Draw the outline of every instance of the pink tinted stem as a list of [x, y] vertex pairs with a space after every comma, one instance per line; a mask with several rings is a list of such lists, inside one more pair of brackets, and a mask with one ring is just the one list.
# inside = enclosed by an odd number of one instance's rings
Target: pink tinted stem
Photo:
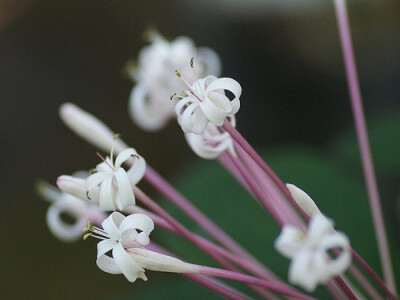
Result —
[[379, 253], [385, 281], [389, 289], [396, 293], [395, 286], [395, 282], [391, 265], [391, 259], [381, 207], [377, 184], [371, 155], [366, 126], [358, 78], [350, 33], [346, 4], [344, 0], [334, 0], [335, 9], [343, 56], [352, 108], [361, 157], [365, 180], [368, 193], [375, 231], [378, 244]]

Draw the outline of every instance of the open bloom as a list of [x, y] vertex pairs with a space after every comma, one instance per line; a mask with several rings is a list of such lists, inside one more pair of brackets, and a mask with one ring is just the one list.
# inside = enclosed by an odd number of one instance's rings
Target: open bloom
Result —
[[[196, 80], [185, 93], [178, 102], [175, 107], [175, 111], [177, 115], [179, 124], [184, 132], [190, 132], [196, 134], [201, 134], [206, 128], [209, 123], [219, 126], [223, 125], [225, 118], [229, 116], [234, 116], [240, 108], [240, 102], [239, 98], [241, 94], [241, 87], [238, 82], [230, 78], [219, 78], [210, 75], [202, 79]], [[230, 92], [233, 96], [232, 100], [226, 95], [225, 91]], [[178, 76], [182, 76], [181, 72], [177, 72]]]
[[[51, 202], [51, 204], [47, 211], [46, 220], [50, 231], [59, 239], [66, 242], [72, 242], [78, 240], [82, 235], [81, 229], [85, 224], [88, 218], [99, 223], [107, 217], [100, 211], [98, 206], [92, 204], [66, 193], [60, 191], [51, 185], [41, 181], [38, 186], [38, 190], [42, 197]], [[64, 217], [68, 216], [71, 218], [71, 222], [67, 221]]]
[[[217, 158], [220, 154], [228, 150], [232, 155], [236, 155], [234, 148], [233, 142], [231, 136], [226, 132], [222, 132], [218, 127], [213, 124], [209, 123], [203, 133], [199, 134], [190, 133], [190, 132], [185, 133], [185, 137], [189, 145], [194, 152], [201, 157], [205, 159], [213, 159]], [[235, 127], [235, 118], [233, 115], [230, 119], [231, 124]]]
[[[94, 170], [95, 173], [89, 176], [86, 180], [87, 195], [88, 199], [91, 199], [91, 194], [96, 195], [98, 192], [98, 198], [92, 199], [95, 201], [97, 200], [101, 210], [104, 211], [116, 210], [117, 209], [122, 210], [128, 206], [135, 205], [135, 197], [132, 189], [132, 185], [136, 185], [144, 175], [146, 165], [144, 160], [132, 147], [124, 150], [118, 155], [114, 162], [113, 155], [113, 150], [111, 150], [110, 157], [106, 157], [102, 163], [98, 164]], [[136, 159], [132, 166], [127, 172], [120, 166], [129, 159]]]
[[[184, 273], [197, 273], [199, 269], [192, 265], [184, 262], [172, 257], [152, 251], [143, 248], [150, 243], [149, 235], [154, 228], [154, 224], [151, 218], [143, 214], [133, 214], [126, 217], [118, 212], [113, 212], [102, 224], [103, 229], [97, 228], [93, 226], [88, 222], [88, 226], [82, 230], [89, 232], [84, 237], [92, 236], [103, 240], [97, 246], [98, 251], [96, 263], [100, 269], [108, 273], [115, 274], [123, 274], [131, 282], [135, 282], [138, 277], [146, 281], [147, 279], [144, 268], [156, 271]], [[112, 251], [112, 257], [107, 255], [108, 251]]]
[[143, 129], [152, 131], [157, 130], [164, 126], [174, 114], [174, 101], [169, 101], [169, 97], [174, 91], [184, 89], [185, 85], [177, 78], [171, 76], [176, 68], [180, 68], [190, 82], [194, 81], [193, 74], [187, 64], [191, 57], [196, 57], [199, 63], [199, 73], [201, 77], [207, 74], [219, 75], [220, 69], [220, 60], [213, 50], [206, 48], [196, 48], [192, 40], [186, 37], [179, 37], [171, 42], [167, 40], [158, 33], [153, 33], [150, 37], [151, 44], [141, 50], [138, 59], [137, 66], [133, 69], [132, 78], [137, 82], [131, 93], [129, 105], [129, 109], [132, 119]]
[[[145, 280], [147, 279], [144, 273], [144, 269], [137, 264], [126, 252], [125, 248], [141, 248], [149, 244], [149, 235], [154, 228], [154, 224], [150, 217], [143, 214], [134, 214], [127, 217], [117, 212], [113, 212], [107, 219], [102, 222], [102, 229], [92, 226], [89, 222], [87, 227], [82, 230], [89, 232], [84, 237], [91, 236], [102, 239], [97, 246], [98, 253], [96, 263], [100, 269], [108, 273], [115, 274], [123, 274], [130, 282], [134, 282], [138, 278]], [[112, 257], [106, 255], [111, 249]]]
[[[315, 214], [310, 221], [307, 233], [306, 235], [299, 229], [290, 225], [286, 225], [275, 242], [275, 248], [284, 256], [291, 259], [289, 270], [289, 282], [300, 285], [306, 290], [310, 292], [314, 290], [319, 283], [325, 283], [332, 277], [343, 273], [348, 267], [351, 261], [351, 257], [348, 238], [344, 234], [334, 230], [330, 221], [320, 214]], [[336, 255], [333, 259], [328, 252], [332, 251]]]

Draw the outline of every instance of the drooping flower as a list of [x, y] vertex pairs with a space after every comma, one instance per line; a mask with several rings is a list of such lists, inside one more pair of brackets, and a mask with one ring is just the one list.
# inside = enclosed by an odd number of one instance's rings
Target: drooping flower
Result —
[[[144, 175], [146, 166], [144, 159], [132, 148], [124, 149], [114, 160], [113, 155], [113, 148], [111, 151], [110, 157], [106, 157], [102, 163], [98, 164], [93, 171], [95, 172], [86, 179], [87, 197], [91, 200], [90, 193], [99, 194], [98, 198], [100, 209], [103, 211], [112, 211], [117, 209], [122, 210], [128, 206], [135, 205], [135, 197], [132, 189], [132, 185], [136, 185]], [[126, 171], [120, 166], [129, 159], [135, 159], [135, 161], [130, 169]]]
[[[284, 256], [291, 259], [289, 270], [289, 282], [296, 284], [311, 292], [315, 289], [317, 285], [325, 283], [334, 276], [342, 274], [348, 267], [351, 261], [350, 247], [348, 239], [345, 234], [338, 232], [333, 229], [332, 223], [321, 214], [315, 214], [310, 221], [306, 235], [305, 233], [296, 227], [289, 225], [285, 225], [275, 243], [275, 248]], [[331, 251], [335, 257], [331, 257]]]
[[[102, 240], [96, 245], [98, 250], [96, 263], [100, 269], [108, 273], [115, 274], [122, 274], [131, 282], [135, 282], [138, 277], [146, 281], [147, 279], [144, 268], [155, 271], [172, 272], [183, 273], [198, 272], [198, 268], [194, 267], [190, 264], [181, 261], [175, 258], [152, 251], [143, 248], [150, 243], [149, 235], [154, 228], [154, 224], [151, 218], [146, 215], [137, 213], [126, 217], [118, 212], [113, 212], [102, 224], [103, 229], [92, 226], [89, 221], [87, 227], [82, 230], [87, 233], [84, 238], [91, 236]], [[112, 257], [107, 255], [108, 251], [112, 251]]]
[[[185, 137], [189, 145], [194, 152], [201, 157], [205, 159], [213, 159], [217, 158], [220, 154], [228, 150], [232, 155], [236, 155], [234, 148], [233, 142], [231, 136], [226, 132], [222, 132], [218, 127], [211, 123], [209, 123], [203, 133], [199, 134], [190, 133], [190, 132], [185, 133]], [[235, 117], [233, 116], [229, 118], [232, 125], [235, 126]]]
[[131, 93], [129, 105], [129, 110], [132, 118], [139, 127], [150, 131], [157, 130], [164, 126], [174, 115], [174, 101], [169, 101], [170, 95], [175, 91], [184, 89], [185, 85], [178, 79], [171, 76], [176, 68], [180, 69], [190, 82], [194, 82], [193, 74], [187, 64], [191, 57], [196, 57], [199, 63], [199, 75], [204, 76], [210, 74], [218, 76], [220, 72], [220, 60], [214, 51], [208, 48], [197, 48], [189, 37], [178, 37], [174, 41], [170, 42], [156, 32], [152, 32], [150, 35], [151, 44], [143, 49], [139, 54], [137, 65], [132, 71], [131, 77], [137, 82]]
[[[198, 79], [191, 85], [184, 79], [190, 90], [185, 90], [184, 95], [177, 96], [180, 98], [175, 107], [175, 112], [177, 115], [179, 124], [181, 125], [183, 131], [197, 134], [201, 134], [206, 128], [209, 123], [219, 126], [223, 125], [225, 118], [233, 116], [236, 114], [240, 107], [241, 86], [238, 82], [230, 78], [219, 78], [210, 75], [202, 79]], [[233, 96], [232, 100], [227, 96], [225, 91], [230, 92]], [[181, 73], [177, 71], [177, 76], [183, 78]]]
[[[92, 204], [66, 193], [60, 191], [51, 185], [45, 182], [40, 182], [38, 185], [38, 190], [41, 196], [51, 203], [51, 204], [47, 211], [46, 220], [50, 231], [59, 239], [66, 242], [74, 242], [82, 237], [81, 229], [85, 224], [88, 218], [100, 223], [106, 217], [104, 213], [100, 211], [98, 206]], [[65, 217], [71, 217], [71, 222], [65, 219]]]

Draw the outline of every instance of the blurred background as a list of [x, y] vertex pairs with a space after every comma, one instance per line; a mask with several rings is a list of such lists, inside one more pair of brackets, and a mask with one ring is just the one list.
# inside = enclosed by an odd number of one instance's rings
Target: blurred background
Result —
[[[362, 188], [363, 180], [352, 133], [352, 119], [332, 3], [318, 0], [290, 1], [175, 0], [171, 1], [97, 0], [78, 1], [32, 0], [0, 0], [0, 132], [3, 145], [0, 150], [1, 190], [1, 233], [0, 284], [2, 292], [10, 299], [99, 298], [128, 297], [138, 290], [150, 292], [152, 277], [160, 276], [150, 272], [149, 283], [130, 284], [121, 276], [114, 276], [101, 272], [95, 264], [96, 247], [94, 241], [69, 244], [61, 243], [49, 233], [45, 220], [48, 204], [36, 195], [34, 185], [39, 178], [53, 183], [60, 174], [71, 174], [74, 170], [94, 167], [98, 162], [89, 145], [72, 134], [58, 119], [58, 107], [65, 102], [73, 102], [102, 119], [145, 157], [159, 172], [185, 189], [185, 179], [194, 175], [187, 166], [203, 163], [189, 149], [177, 124], [170, 124], [158, 133], [147, 133], [134, 126], [127, 113], [128, 97], [133, 84], [124, 72], [126, 63], [135, 58], [144, 45], [143, 32], [150, 26], [154, 26], [169, 39], [186, 34], [199, 46], [212, 47], [222, 58], [223, 75], [238, 80], [242, 86], [241, 109], [238, 115], [238, 128], [253, 145], [266, 150], [272, 162], [287, 149], [289, 157], [308, 151], [335, 165], [351, 166], [352, 176]], [[379, 181], [381, 185], [386, 221], [394, 248], [399, 246], [399, 210], [400, 78], [400, 2], [395, 0], [367, 1], [353, 1], [349, 8], [355, 48], [367, 120], [378, 123], [373, 140]], [[321, 187], [330, 183], [321, 172], [331, 173], [327, 168], [315, 170]], [[289, 180], [292, 173], [276, 161], [278, 174]], [[296, 171], [300, 182], [307, 171], [307, 161], [302, 159], [304, 168]], [[208, 170], [220, 169], [219, 164], [206, 162]], [[172, 280], [179, 280], [177, 276], [171, 275]], [[309, 189], [313, 188], [310, 177]], [[345, 199], [346, 195], [335, 195]]]

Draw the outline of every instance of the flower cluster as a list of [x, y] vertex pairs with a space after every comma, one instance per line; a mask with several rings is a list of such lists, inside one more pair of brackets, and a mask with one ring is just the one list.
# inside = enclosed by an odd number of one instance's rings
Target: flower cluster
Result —
[[[76, 229], [87, 223], [83, 230], [85, 239], [90, 236], [99, 239], [96, 263], [101, 270], [113, 274], [123, 274], [131, 283], [139, 279], [147, 280], [145, 270], [181, 273], [228, 298], [239, 299], [249, 298], [240, 292], [208, 277], [222, 277], [246, 283], [264, 298], [273, 298], [272, 291], [296, 299], [313, 299], [283, 282], [270, 270], [249, 253], [177, 191], [144, 161], [135, 149], [129, 147], [98, 119], [74, 105], [67, 102], [60, 109], [61, 118], [73, 131], [103, 151], [110, 151], [110, 155], [105, 158], [96, 150], [101, 162], [85, 176], [60, 176], [56, 182], [62, 192], [46, 184], [40, 184], [39, 190], [43, 197], [53, 202], [48, 212], [48, 223], [51, 231], [62, 240], [71, 241], [83, 235]], [[325, 285], [335, 298], [341, 297], [337, 289], [353, 300], [357, 291], [343, 276], [347, 270], [361, 285], [365, 285], [366, 279], [350, 268], [353, 252], [348, 237], [343, 233], [334, 230], [332, 221], [325, 217], [311, 198], [304, 192], [292, 184], [285, 185], [236, 129], [236, 114], [240, 107], [241, 86], [235, 79], [207, 75], [209, 71], [219, 72], [219, 60], [211, 49], [197, 49], [190, 39], [181, 37], [170, 43], [158, 34], [152, 34], [151, 39], [152, 43], [140, 53], [137, 66], [131, 75], [137, 83], [132, 92], [130, 103], [131, 115], [140, 127], [150, 130], [159, 129], [175, 114], [189, 145], [197, 155], [206, 159], [217, 159], [249, 192], [283, 230], [275, 242], [276, 250], [291, 260], [288, 273], [288, 282], [299, 286], [312, 293], [318, 285]], [[224, 269], [214, 268], [187, 263], [176, 258], [166, 250], [150, 240], [149, 236], [156, 224], [186, 239], [220, 264]], [[185, 227], [137, 186], [142, 178], [191, 218], [217, 242], [208, 240]], [[383, 284], [378, 275], [372, 273], [372, 277], [388, 298], [395, 298], [394, 293]], [[76, 221], [73, 225], [66, 224], [60, 216], [66, 212], [73, 216]], [[371, 274], [371, 268], [355, 254], [355, 260]], [[366, 293], [371, 296], [379, 294], [367, 285]], [[199, 70], [195, 71], [193, 55], [199, 58]], [[168, 102], [168, 95], [174, 90], [184, 89], [179, 95], [173, 94]], [[172, 77], [171, 70], [179, 68], [176, 74], [180, 79]], [[187, 66], [188, 57], [192, 57], [189, 66]], [[88, 219], [100, 227], [94, 226]]]
[[220, 72], [220, 60], [214, 51], [208, 48], [196, 48], [192, 40], [186, 37], [179, 37], [171, 42], [167, 40], [157, 32], [149, 32], [149, 39], [151, 44], [141, 50], [138, 57], [137, 66], [132, 69], [131, 75], [136, 84], [131, 93], [129, 104], [129, 111], [132, 118], [138, 126], [146, 130], [153, 131], [162, 128], [174, 115], [174, 109], [175, 101], [168, 101], [171, 94], [175, 91], [184, 89], [185, 85], [179, 79], [170, 77], [176, 68], [180, 68], [183, 74], [187, 77], [190, 82], [194, 81], [193, 74], [187, 64], [191, 57], [196, 57], [199, 63], [199, 68], [198, 72], [200, 76], [211, 74], [218, 76]]

